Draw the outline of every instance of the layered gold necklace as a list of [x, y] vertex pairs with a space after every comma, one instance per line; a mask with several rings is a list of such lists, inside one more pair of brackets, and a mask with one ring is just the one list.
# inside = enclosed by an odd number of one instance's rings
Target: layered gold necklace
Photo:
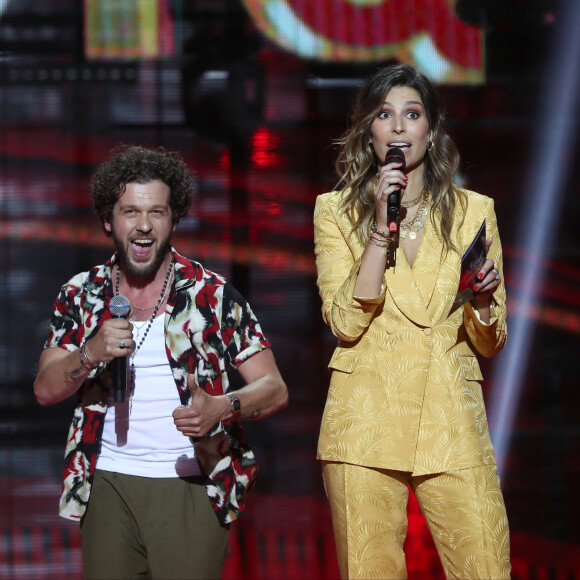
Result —
[[423, 198], [425, 195], [425, 190], [423, 190], [418, 196], [410, 200], [401, 200], [400, 205], [405, 208], [408, 208], [413, 207], [419, 203]]
[[418, 234], [425, 226], [423, 219], [429, 212], [428, 204], [429, 194], [427, 191], [423, 191], [419, 197], [407, 202], [407, 206], [401, 201], [402, 206], [407, 208], [419, 204], [419, 206], [415, 215], [411, 220], [404, 220], [399, 223], [399, 236], [404, 239], [408, 238], [412, 240], [416, 239]]

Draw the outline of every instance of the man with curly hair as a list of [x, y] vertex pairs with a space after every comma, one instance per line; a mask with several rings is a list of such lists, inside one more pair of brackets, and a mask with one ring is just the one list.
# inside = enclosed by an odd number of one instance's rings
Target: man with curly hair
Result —
[[[248, 303], [223, 277], [180, 255], [169, 243], [178, 221], [188, 212], [195, 177], [178, 153], [135, 146], [121, 146], [98, 168], [91, 181], [91, 200], [107, 235], [113, 239], [116, 251], [109, 261], [77, 275], [63, 285], [56, 302], [34, 389], [40, 405], [53, 405], [75, 394], [78, 399], [67, 442], [59, 515], [81, 522], [84, 580], [123, 578], [220, 578], [226, 554], [229, 524], [244, 511], [244, 496], [257, 474], [256, 461], [242, 430], [241, 421], [266, 417], [286, 406], [288, 395], [268, 342]], [[119, 397], [110, 370], [126, 360], [126, 389]], [[234, 391], [227, 373], [236, 368], [246, 385]], [[111, 316], [118, 299], [127, 304], [128, 318]]]

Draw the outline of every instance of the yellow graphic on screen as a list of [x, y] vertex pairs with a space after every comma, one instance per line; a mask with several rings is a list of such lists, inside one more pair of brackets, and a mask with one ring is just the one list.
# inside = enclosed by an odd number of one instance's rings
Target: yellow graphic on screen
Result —
[[168, 0], [85, 0], [85, 56], [90, 59], [120, 59], [153, 58], [174, 54], [175, 50], [173, 34], [173, 23], [168, 11]]

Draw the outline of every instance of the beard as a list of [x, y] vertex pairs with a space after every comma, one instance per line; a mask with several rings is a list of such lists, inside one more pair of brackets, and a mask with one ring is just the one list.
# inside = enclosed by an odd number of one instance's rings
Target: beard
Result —
[[123, 265], [126, 271], [130, 276], [144, 278], [153, 277], [157, 272], [161, 266], [166, 256], [170, 251], [170, 238], [168, 237], [158, 243], [158, 247], [153, 249], [153, 259], [146, 263], [142, 264], [136, 263], [129, 257], [129, 253], [124, 241], [117, 237], [114, 231], [112, 231], [112, 236], [119, 259], [119, 263]]

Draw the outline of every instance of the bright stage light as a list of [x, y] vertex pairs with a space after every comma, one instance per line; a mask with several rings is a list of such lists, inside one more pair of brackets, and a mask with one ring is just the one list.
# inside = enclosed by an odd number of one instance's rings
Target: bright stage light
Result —
[[544, 282], [540, 258], [549, 256], [552, 246], [554, 225], [557, 221], [564, 190], [565, 178], [568, 171], [569, 152], [574, 143], [580, 81], [580, 1], [568, 0], [561, 3], [561, 9], [557, 17], [551, 49], [542, 81], [543, 85], [536, 122], [536, 130], [526, 189], [527, 193], [516, 242], [531, 259], [520, 261], [512, 277], [521, 281], [521, 294], [517, 297], [519, 305], [516, 315], [509, 321], [507, 346], [494, 370], [492, 398], [490, 408], [490, 429], [498, 464], [500, 476], [504, 469], [522, 384], [524, 380], [535, 320], [527, 313], [534, 308]]

